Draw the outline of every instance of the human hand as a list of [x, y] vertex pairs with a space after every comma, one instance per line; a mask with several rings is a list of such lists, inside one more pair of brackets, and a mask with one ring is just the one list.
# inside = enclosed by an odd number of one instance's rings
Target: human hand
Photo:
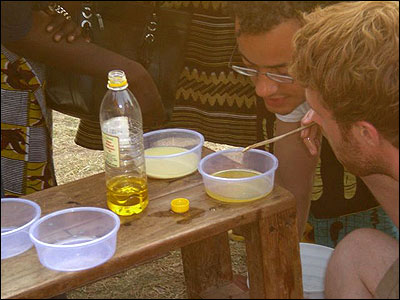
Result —
[[64, 37], [68, 42], [72, 42], [81, 36], [81, 27], [71, 20], [71, 16], [65, 12], [64, 14], [56, 12], [49, 10], [45, 12], [52, 17], [50, 23], [46, 27], [46, 31], [50, 33], [54, 33], [53, 38], [54, 42], [60, 42]]
[[[311, 155], [315, 156], [319, 154], [321, 144], [322, 134], [319, 126], [315, 125], [302, 130], [300, 135], [303, 140], [304, 143], [308, 149]], [[302, 126], [307, 125], [313, 122], [312, 119], [315, 112], [311, 109], [310, 109], [303, 118], [302, 117], [301, 124]]]

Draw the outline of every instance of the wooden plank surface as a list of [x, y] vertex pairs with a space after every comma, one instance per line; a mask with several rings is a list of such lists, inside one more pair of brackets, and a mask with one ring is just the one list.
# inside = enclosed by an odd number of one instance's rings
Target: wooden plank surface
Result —
[[[141, 215], [129, 217], [121, 217], [121, 226], [118, 233], [116, 253], [109, 261], [95, 268], [77, 272], [59, 272], [50, 270], [42, 266], [39, 261], [34, 247], [22, 254], [2, 261], [1, 266], [1, 292], [2, 298], [48, 298], [89, 283], [118, 273], [146, 260], [171, 250], [186, 246], [214, 236], [237, 226], [243, 225], [256, 221], [262, 209], [266, 214], [272, 214], [292, 208], [295, 204], [291, 194], [278, 186], [266, 197], [251, 203], [239, 204], [226, 204], [215, 201], [206, 195], [200, 175], [197, 171], [195, 174], [177, 180], [149, 180], [149, 205]], [[42, 207], [42, 216], [57, 210], [73, 207], [85, 206], [106, 207], [106, 193], [104, 172], [90, 177], [32, 194], [26, 197], [37, 202]], [[175, 214], [170, 211], [170, 201], [178, 197], [187, 197], [190, 201], [190, 210], [183, 214]]]

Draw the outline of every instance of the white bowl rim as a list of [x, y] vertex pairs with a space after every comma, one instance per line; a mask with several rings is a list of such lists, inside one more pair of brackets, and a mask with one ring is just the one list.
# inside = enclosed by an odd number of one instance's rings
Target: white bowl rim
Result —
[[6, 231], [8, 232], [1, 233], [1, 237], [6, 237], [13, 234], [26, 229], [26, 228], [30, 226], [40, 218], [41, 214], [41, 210], [40, 206], [36, 203], [30, 200], [22, 198], [1, 198], [1, 202], [19, 202], [27, 204], [31, 206], [35, 209], [35, 214], [34, 218], [27, 223], [19, 227], [12, 230]]
[[303, 247], [317, 248], [333, 251], [334, 249], [334, 248], [318, 244], [306, 242], [301, 242], [298, 244], [305, 246]]
[[[40, 219], [36, 222], [31, 227], [29, 231], [29, 235], [32, 241], [43, 246], [53, 248], [77, 248], [85, 246], [99, 243], [108, 238], [112, 235], [119, 230], [120, 224], [120, 220], [117, 214], [107, 209], [100, 208], [96, 207], [78, 207], [74, 208], [70, 208], [56, 211], [45, 216]], [[91, 241], [69, 245], [59, 245], [47, 243], [40, 240], [33, 236], [33, 230], [39, 225], [50, 218], [59, 215], [69, 213], [78, 212], [80, 211], [94, 211], [107, 214], [113, 218], [116, 224], [112, 230], [108, 233], [101, 237]]]
[[204, 142], [204, 136], [200, 133], [196, 131], [188, 129], [178, 128], [167, 128], [169, 129], [164, 129], [152, 131], [148, 132], [143, 135], [143, 138], [156, 134], [159, 134], [167, 132], [183, 132], [196, 135], [200, 139], [200, 143], [192, 148], [186, 151], [179, 153], [174, 154], [157, 156], [145, 155], [145, 158], [155, 159], [159, 159], [161, 158], [181, 156], [189, 153], [190, 152], [194, 152], [196, 151], [203, 146]]
[[207, 178], [220, 181], [239, 182], [254, 180], [260, 178], [264, 177], [267, 175], [271, 175], [269, 174], [275, 172], [278, 166], [278, 160], [274, 155], [267, 151], [256, 149], [251, 149], [246, 152], [256, 152], [265, 155], [269, 157], [273, 160], [274, 164], [271, 169], [259, 175], [254, 176], [246, 178], [226, 178], [214, 176], [208, 174], [203, 170], [203, 166], [204, 162], [213, 157], [220, 154], [230, 152], [238, 152], [243, 150], [244, 148], [242, 147], [238, 147], [240, 148], [235, 148], [218, 151], [215, 152], [206, 156], [200, 160], [198, 168], [199, 173], [203, 176]]

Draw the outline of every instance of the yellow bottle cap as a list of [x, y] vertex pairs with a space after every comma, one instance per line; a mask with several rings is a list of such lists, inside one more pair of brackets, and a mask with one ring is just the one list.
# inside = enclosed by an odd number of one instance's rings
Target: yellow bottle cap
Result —
[[171, 201], [171, 208], [173, 212], [178, 213], [183, 213], [188, 211], [189, 209], [189, 200], [185, 198], [176, 198]]

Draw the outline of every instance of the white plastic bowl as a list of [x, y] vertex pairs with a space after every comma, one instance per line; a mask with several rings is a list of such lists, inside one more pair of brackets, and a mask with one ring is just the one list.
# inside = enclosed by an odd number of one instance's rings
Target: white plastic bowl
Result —
[[300, 253], [302, 269], [303, 290], [304, 298], [307, 299], [324, 299], [324, 286], [325, 274], [328, 262], [332, 253], [334, 249], [332, 248], [320, 245], [308, 243], [300, 243]]
[[15, 256], [24, 252], [32, 247], [32, 243], [29, 237], [29, 228], [34, 222], [40, 218], [41, 212], [40, 206], [34, 202], [29, 200], [18, 198], [1, 198], [1, 259], [4, 259]]
[[[234, 148], [213, 153], [206, 156], [200, 161], [198, 169], [203, 178], [205, 189], [208, 195], [213, 198], [220, 201], [233, 203], [240, 202], [250, 202], [264, 197], [270, 193], [273, 188], [275, 172], [278, 166], [278, 161], [276, 157], [270, 153], [262, 150], [252, 149], [246, 152], [242, 152], [243, 148]], [[236, 178], [225, 178], [220, 176], [232, 176], [233, 173]], [[226, 171], [231, 172], [231, 175], [226, 175]]]
[[168, 129], [158, 130], [146, 133], [143, 137], [144, 141], [146, 172], [147, 176], [159, 179], [169, 179], [182, 177], [190, 174], [196, 171], [201, 157], [204, 138], [200, 133], [192, 130], [175, 128], [177, 129]]
[[115, 254], [117, 233], [120, 226], [120, 218], [114, 213], [105, 209], [93, 207], [80, 207], [62, 210], [49, 214], [35, 222], [29, 231], [29, 235], [35, 246], [41, 263], [46, 267], [53, 270], [64, 271], [79, 271], [97, 266], [105, 262]]

